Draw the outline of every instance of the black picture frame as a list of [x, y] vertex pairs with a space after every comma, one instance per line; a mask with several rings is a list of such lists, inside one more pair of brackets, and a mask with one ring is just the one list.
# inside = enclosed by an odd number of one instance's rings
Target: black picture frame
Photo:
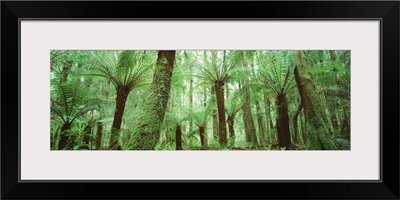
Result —
[[[204, 199], [208, 198], [247, 199], [259, 198], [266, 199], [399, 199], [399, 57], [399, 13], [400, 3], [396, 1], [257, 1], [250, 2], [228, 1], [213, 2], [209, 1], [198, 2], [190, 1], [157, 2], [119, 1], [113, 2], [101, 1], [1, 1], [1, 82], [2, 86], [1, 137], [1, 199], [8, 199], [162, 199], [174, 199], [189, 198]], [[246, 20], [259, 19], [334, 19], [338, 20], [361, 19], [379, 19], [381, 23], [381, 112], [381, 181], [334, 182], [314, 181], [161, 181], [125, 182], [111, 181], [107, 182], [85, 181], [37, 182], [19, 182], [19, 150], [20, 112], [20, 65], [19, 54], [20, 50], [19, 35], [20, 19], [148, 19], [203, 20], [228, 19]], [[148, 192], [149, 187], [153, 192]]]

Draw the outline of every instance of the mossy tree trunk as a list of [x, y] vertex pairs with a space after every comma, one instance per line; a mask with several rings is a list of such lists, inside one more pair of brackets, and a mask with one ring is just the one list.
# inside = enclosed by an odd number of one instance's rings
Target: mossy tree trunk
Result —
[[96, 133], [97, 131], [96, 140], [96, 148], [97, 150], [101, 150], [102, 148], [101, 141], [102, 143], [102, 137], [103, 133], [102, 132], [103, 128], [103, 124], [102, 122], [98, 122], [97, 125], [97, 129]]
[[111, 149], [121, 149], [121, 148], [118, 143], [119, 134], [118, 134], [121, 127], [122, 122], [126, 103], [130, 90], [127, 87], [119, 86], [117, 88], [116, 102], [116, 106], [114, 114], [114, 118], [111, 133], [112, 133], [111, 138], [110, 150]]
[[259, 130], [260, 144], [261, 146], [265, 146], [265, 136], [266, 130], [264, 122], [262, 116], [261, 107], [259, 101], [256, 102], [257, 115], [257, 119]]
[[[247, 70], [245, 73], [245, 82], [244, 86], [245, 92], [245, 102], [244, 106], [245, 124], [245, 128], [246, 136], [247, 134], [250, 139], [251, 145], [253, 147], [257, 147], [258, 145], [256, 130], [253, 119], [251, 111], [250, 90], [249, 78], [249, 74]], [[242, 52], [242, 56], [243, 68], [248, 68], [248, 64], [246, 56], [244, 52]]]
[[336, 150], [337, 148], [334, 140], [330, 134], [328, 120], [326, 115], [325, 108], [314, 84], [310, 68], [309, 67], [305, 55], [303, 51], [295, 51], [296, 66], [294, 72], [297, 85], [300, 94], [304, 109], [306, 122], [307, 142], [307, 148], [310, 150]]
[[306, 147], [307, 144], [307, 138], [305, 124], [305, 118], [304, 109], [302, 110], [304, 111], [300, 113], [300, 118], [301, 128], [303, 143]]
[[137, 150], [153, 150], [159, 140], [160, 136], [160, 128], [162, 123], [164, 119], [166, 107], [169, 99], [170, 90], [173, 68], [175, 60], [175, 50], [160, 50], [158, 54], [157, 62], [152, 83], [150, 87], [150, 96], [144, 108], [144, 113], [141, 118], [141, 121], [135, 134], [135, 138], [131, 148]]
[[225, 109], [224, 104], [225, 106], [224, 91], [224, 86], [223, 82], [216, 82], [214, 86], [215, 86], [215, 90], [217, 103], [218, 119], [218, 124], [219, 129], [218, 130], [219, 142], [221, 146], [226, 146], [227, 142], [227, 135], [226, 124]]
[[264, 101], [265, 107], [266, 119], [267, 123], [266, 127], [269, 131], [268, 132], [268, 137], [270, 141], [271, 145], [273, 142], [273, 133], [274, 127], [272, 119], [271, 111], [270, 107], [270, 105], [271, 107], [269, 98], [267, 94], [264, 94]]
[[234, 121], [235, 115], [230, 115], [232, 116], [228, 116], [228, 120], [227, 120], [228, 122], [229, 136], [231, 143], [232, 144], [228, 144], [233, 147], [235, 144], [235, 136], [234, 125]]
[[69, 137], [69, 135], [66, 135], [66, 131], [70, 130], [72, 124], [68, 122], [66, 122], [66, 124], [65, 122], [61, 128], [61, 131], [60, 132], [62, 135], [59, 141], [58, 148], [58, 149], [62, 149], [66, 147]]
[[292, 123], [293, 125], [293, 132], [294, 130], [293, 134], [295, 139], [294, 138], [295, 143], [298, 143], [299, 142], [300, 134], [299, 136], [298, 121], [298, 116], [299, 116], [302, 109], [302, 104], [301, 101], [297, 109], [295, 114], [294, 114]]
[[291, 141], [289, 123], [288, 108], [286, 96], [282, 94], [278, 94], [276, 101], [276, 103], [278, 110], [278, 116], [276, 122], [277, 129], [279, 142], [279, 146], [282, 147], [286, 147], [286, 149], [290, 149], [291, 145]]
[[[217, 108], [216, 110], [213, 106], [213, 134], [214, 139], [215, 139], [219, 137], [218, 135], [218, 131], [219, 127], [218, 123]], [[212, 100], [215, 95], [215, 86], [212, 86], [211, 89], [211, 99], [212, 97]], [[211, 104], [214, 104], [215, 103], [214, 99], [212, 102], [211, 100]]]

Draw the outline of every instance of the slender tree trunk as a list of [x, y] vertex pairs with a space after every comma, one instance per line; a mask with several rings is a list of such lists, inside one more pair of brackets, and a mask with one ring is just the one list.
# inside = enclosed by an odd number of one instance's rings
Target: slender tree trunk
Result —
[[120, 87], [122, 86], [115, 88], [117, 89], [116, 104], [116, 108], [114, 114], [114, 118], [111, 132], [111, 136], [110, 149], [116, 150], [117, 149], [121, 149], [121, 148], [118, 143], [119, 136], [119, 132], [122, 123], [125, 106], [130, 90], [126, 87]]
[[298, 117], [302, 109], [302, 104], [300, 101], [300, 103], [296, 111], [296, 112], [293, 117], [293, 123], [292, 121], [294, 133], [293, 134], [295, 137], [295, 143], [298, 143], [299, 142], [299, 138], [298, 123]]
[[232, 116], [228, 116], [228, 125], [229, 133], [230, 141], [232, 141], [231, 145], [230, 143], [229, 145], [233, 147], [235, 146], [235, 136], [234, 125], [234, 121], [235, 115], [230, 115]]
[[[255, 127], [251, 111], [250, 91], [249, 79], [249, 75], [247, 71], [245, 74], [245, 86], [244, 84], [245, 92], [245, 99], [244, 110], [245, 120], [246, 118], [245, 124], [247, 124], [247, 129], [245, 125], [245, 129], [247, 135], [248, 134], [250, 138], [250, 140], [252, 147], [257, 147], [258, 145]], [[248, 68], [248, 63], [244, 52], [242, 52], [243, 69], [244, 68]]]
[[[213, 135], [214, 139], [218, 138], [219, 133], [218, 130], [219, 129], [218, 120], [217, 111], [214, 107], [213, 109]], [[212, 99], [215, 95], [215, 86], [212, 86], [211, 91]], [[212, 104], [214, 104], [214, 101], [212, 101]]]
[[286, 149], [290, 149], [291, 145], [290, 131], [289, 126], [289, 120], [287, 102], [286, 97], [282, 94], [278, 94], [276, 102], [276, 104], [278, 108], [278, 116], [276, 124], [277, 124], [277, 127], [279, 142], [280, 147], [286, 147]]
[[[245, 130], [249, 130], [249, 124], [247, 124], [248, 119], [247, 121], [246, 109], [244, 105], [242, 108], [243, 113], [242, 117], [245, 133], [245, 139], [247, 143], [250, 143], [251, 141], [251, 137], [249, 131], [247, 131]], [[239, 81], [239, 90], [242, 90], [243, 89]]]
[[329, 127], [328, 121], [325, 110], [324, 105], [317, 91], [313, 81], [311, 71], [309, 68], [303, 51], [295, 51], [296, 66], [294, 71], [296, 81], [305, 113], [307, 133], [307, 148], [310, 150], [336, 150], [337, 148], [334, 139], [331, 137]]
[[217, 82], [219, 83], [215, 83], [215, 89], [217, 102], [218, 118], [219, 122], [218, 120], [219, 130], [218, 128], [219, 136], [219, 141], [220, 145], [225, 146], [227, 143], [227, 136], [226, 125], [225, 108], [224, 106], [225, 104], [223, 83], [221, 82]]
[[[193, 88], [193, 79], [191, 78], [189, 86], [189, 115], [191, 115], [193, 111], [193, 90], [192, 92]], [[191, 120], [189, 123], [189, 131], [190, 133], [193, 129], [193, 123]]]
[[304, 110], [303, 108], [303, 112], [300, 113], [301, 130], [302, 133], [303, 143], [306, 147], [307, 144], [307, 134], [305, 130], [306, 130], [305, 125], [305, 117]]
[[270, 110], [271, 104], [267, 94], [265, 94], [264, 97], [265, 104], [266, 110], [265, 108], [266, 112], [266, 116], [268, 120], [267, 123], [267, 124], [270, 128], [270, 130], [273, 130], [274, 128], [271, 112], [271, 108]]
[[165, 133], [165, 144], [168, 144], [170, 140], [170, 131], [169, 133], [170, 129], [169, 131], [169, 126], [167, 123]]
[[160, 128], [162, 123], [164, 119], [166, 107], [169, 99], [170, 89], [172, 74], [175, 58], [175, 51], [159, 51], [158, 54], [157, 63], [152, 83], [149, 90], [151, 95], [146, 103], [144, 108], [145, 114], [141, 118], [141, 122], [138, 127], [137, 136], [134, 140], [132, 145], [133, 149], [138, 150], [153, 150], [159, 140], [160, 136]]
[[261, 146], [265, 146], [265, 134], [266, 136], [265, 131], [266, 133], [265, 128], [266, 130], [265, 125], [262, 118], [261, 109], [259, 101], [256, 102], [257, 115], [257, 119], [259, 130], [260, 144]]
[[181, 128], [179, 124], [177, 124], [176, 127], [176, 135], [175, 133], [176, 139], [176, 150], [182, 150], [182, 133]]
[[102, 132], [103, 128], [103, 124], [102, 122], [98, 122], [97, 125], [97, 129], [96, 144], [96, 148], [97, 150], [101, 150], [102, 148], [102, 138], [103, 134]]
[[71, 126], [71, 123], [67, 122], [66, 123], [65, 122], [61, 128], [61, 129], [60, 133], [63, 134], [60, 139], [59, 141], [58, 148], [59, 149], [61, 150], [62, 149], [65, 147], [66, 147], [69, 137], [68, 135], [65, 135], [65, 131], [70, 130]]
[[264, 97], [265, 110], [266, 116], [266, 123], [267, 121], [266, 128], [268, 129], [267, 133], [268, 133], [269, 140], [271, 144], [273, 143], [272, 136], [274, 127], [273, 126], [272, 116], [271, 115], [270, 102], [267, 94], [265, 92]]
[[199, 127], [199, 132], [200, 136], [201, 146], [204, 147], [206, 146], [205, 137], [205, 127]]
[[350, 118], [348, 114], [347, 113], [346, 109], [343, 107], [342, 106], [343, 114], [343, 119], [341, 127], [341, 137], [343, 137], [350, 141]]

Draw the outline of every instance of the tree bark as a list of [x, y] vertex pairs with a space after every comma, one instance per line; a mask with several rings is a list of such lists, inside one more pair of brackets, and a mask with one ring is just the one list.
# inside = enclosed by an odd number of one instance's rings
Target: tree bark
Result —
[[117, 89], [116, 104], [116, 108], [114, 114], [114, 118], [111, 133], [111, 140], [110, 149], [121, 149], [121, 148], [118, 143], [119, 133], [118, 131], [120, 130], [123, 118], [123, 117], [125, 106], [130, 90], [126, 87], [119, 86]]
[[265, 146], [265, 136], [266, 130], [265, 125], [262, 118], [261, 110], [259, 101], [256, 102], [257, 115], [257, 119], [259, 130], [260, 144], [261, 146]]
[[60, 139], [59, 141], [58, 148], [59, 149], [61, 150], [62, 149], [66, 147], [69, 137], [68, 135], [65, 135], [64, 131], [70, 130], [71, 126], [71, 123], [65, 122], [67, 123], [64, 123], [61, 129], [60, 133], [63, 134]]
[[200, 136], [201, 146], [204, 147], [206, 146], [205, 137], [205, 127], [199, 127], [199, 132]]
[[176, 150], [182, 150], [182, 133], [181, 128], [178, 123], [176, 126], [176, 133], [175, 131], [176, 135], [175, 133], [176, 139]]
[[160, 128], [162, 123], [164, 119], [166, 107], [169, 99], [170, 89], [172, 74], [175, 58], [175, 51], [165, 51], [163, 50], [158, 52], [157, 64], [156, 67], [152, 83], [150, 87], [150, 96], [144, 108], [144, 114], [141, 118], [141, 122], [138, 126], [136, 137], [133, 142], [132, 148], [136, 150], [153, 150], [159, 140], [160, 136]]
[[233, 142], [229, 145], [231, 146], [233, 146], [231, 147], [235, 146], [235, 137], [234, 124], [234, 120], [235, 116], [233, 115], [229, 116], [228, 117], [228, 121], [227, 119], [228, 123], [229, 135], [230, 141], [231, 141]]
[[307, 140], [307, 148], [310, 150], [336, 150], [337, 148], [334, 140], [330, 134], [328, 121], [323, 104], [321, 98], [318, 93], [313, 81], [311, 71], [309, 68], [303, 51], [295, 51], [296, 66], [294, 71], [295, 75], [295, 78], [305, 113], [306, 122]]
[[[193, 112], [193, 90], [192, 92], [193, 88], [193, 79], [191, 78], [189, 86], [189, 114], [190, 116]], [[190, 133], [193, 129], [193, 123], [191, 120], [189, 123], [189, 131]]]
[[298, 123], [298, 117], [302, 109], [302, 104], [300, 101], [300, 103], [296, 111], [296, 112], [293, 117], [293, 123], [292, 121], [293, 127], [293, 128], [294, 133], [293, 133], [295, 140], [293, 140], [297, 143], [299, 142], [299, 138]]
[[[219, 127], [218, 122], [217, 110], [213, 108], [213, 135], [214, 139], [218, 138], [219, 136], [217, 135], [219, 135], [218, 131]], [[211, 97], [213, 98], [215, 95], [215, 86], [212, 86], [211, 91]], [[212, 101], [212, 105], [214, 102], [215, 101]]]
[[96, 148], [97, 150], [101, 150], [102, 148], [101, 141], [102, 143], [102, 137], [103, 133], [102, 132], [103, 128], [103, 124], [102, 122], [98, 122], [97, 125], [97, 129], [96, 144]]
[[[257, 147], [258, 145], [255, 127], [251, 111], [250, 91], [249, 80], [249, 76], [248, 72], [245, 72], [245, 86], [244, 84], [245, 92], [245, 102], [244, 106], [245, 124], [245, 131], [249, 138], [250, 137], [251, 146], [253, 147]], [[247, 68], [248, 67], [248, 63], [244, 52], [242, 52], [242, 56], [243, 68]]]
[[225, 146], [226, 146], [227, 142], [226, 120], [225, 113], [225, 108], [224, 106], [225, 104], [223, 83], [222, 82], [218, 82], [214, 84], [215, 88], [217, 102], [218, 120], [219, 130], [218, 128], [219, 137], [219, 141], [220, 145]]
[[278, 134], [279, 142], [280, 147], [286, 147], [286, 149], [290, 149], [291, 145], [290, 131], [289, 126], [289, 120], [287, 102], [286, 97], [282, 94], [278, 94], [276, 102], [276, 104], [278, 108], [278, 115], [277, 122], [276, 120]]
[[302, 133], [303, 143], [306, 147], [307, 144], [307, 135], [305, 129], [306, 131], [305, 124], [305, 116], [304, 111], [300, 113], [301, 130]]

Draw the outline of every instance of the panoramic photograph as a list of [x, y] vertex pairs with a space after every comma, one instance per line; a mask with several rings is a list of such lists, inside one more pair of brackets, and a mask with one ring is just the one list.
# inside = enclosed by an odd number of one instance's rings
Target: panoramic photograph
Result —
[[351, 150], [350, 92], [351, 50], [225, 50], [50, 50], [50, 150], [109, 150], [198, 151], [301, 151], [324, 150]]

